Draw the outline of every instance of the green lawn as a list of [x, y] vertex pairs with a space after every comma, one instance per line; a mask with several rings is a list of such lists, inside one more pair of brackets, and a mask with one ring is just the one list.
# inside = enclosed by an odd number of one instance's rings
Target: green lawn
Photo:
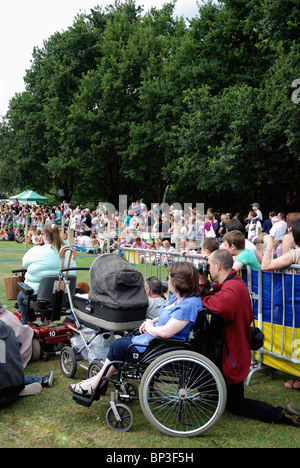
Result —
[[[55, 372], [54, 386], [50, 389], [45, 389], [36, 396], [21, 398], [11, 407], [0, 411], [0, 447], [7, 448], [43, 447], [56, 448], [104, 447], [108, 449], [127, 448], [154, 448], [175, 449], [218, 448], [286, 448], [300, 447], [300, 429], [281, 425], [268, 425], [259, 422], [236, 417], [226, 412], [220, 422], [202, 437], [187, 439], [171, 438], [160, 433], [147, 422], [138, 403], [131, 407], [134, 417], [134, 424], [130, 431], [125, 433], [117, 433], [108, 428], [105, 419], [106, 412], [109, 407], [109, 393], [89, 408], [82, 407], [73, 402], [71, 393], [68, 389], [70, 383], [79, 381], [86, 376], [86, 372], [79, 367], [74, 379], [67, 379], [61, 372], [58, 357], [51, 357], [47, 362], [41, 361], [30, 363], [26, 369], [26, 374], [42, 376], [51, 370]], [[246, 395], [250, 398], [261, 399], [275, 405], [285, 406], [289, 401], [300, 408], [300, 392], [285, 389], [283, 383], [287, 376], [277, 371], [272, 379], [262, 373], [255, 374], [250, 387], [246, 389]], [[21, 259], [25, 252], [17, 243], [0, 242], [0, 300], [13, 312], [14, 301], [6, 301], [4, 278], [12, 275], [10, 271], [21, 267]], [[95, 257], [87, 255], [77, 255], [77, 266], [89, 266]], [[88, 272], [79, 272], [77, 280], [88, 280]], [[147, 275], [156, 273], [148, 270]]]

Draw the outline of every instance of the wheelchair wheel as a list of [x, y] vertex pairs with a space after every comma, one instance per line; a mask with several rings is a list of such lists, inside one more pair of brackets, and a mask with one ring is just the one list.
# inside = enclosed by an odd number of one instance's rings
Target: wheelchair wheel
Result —
[[60, 366], [63, 373], [66, 377], [71, 378], [76, 374], [77, 368], [77, 360], [76, 355], [73, 349], [69, 346], [65, 346], [61, 351], [60, 356]]
[[204, 433], [215, 425], [222, 415], [225, 408], [227, 395], [225, 382], [219, 369], [206, 357], [192, 351], [179, 350], [166, 353], [152, 362], [143, 374], [139, 390], [140, 405], [147, 420], [160, 431], [170, 436], [185, 437], [191, 437], [198, 436]]
[[133, 421], [133, 415], [130, 409], [124, 404], [119, 403], [114, 406], [118, 414], [117, 418], [112, 407], [109, 408], [106, 414], [106, 421], [109, 427], [113, 430], [119, 432], [124, 432], [128, 431], [132, 427]]

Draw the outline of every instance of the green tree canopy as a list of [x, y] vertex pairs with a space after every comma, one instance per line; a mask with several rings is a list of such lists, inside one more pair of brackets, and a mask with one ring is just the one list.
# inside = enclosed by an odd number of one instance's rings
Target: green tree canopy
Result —
[[40, 192], [57, 194], [58, 189], [63, 188], [67, 199], [76, 202], [95, 202], [101, 198], [117, 204], [119, 194], [143, 197], [148, 204], [154, 201], [204, 202], [222, 209], [248, 209], [249, 201], [258, 200], [268, 209], [281, 209], [287, 189], [296, 191], [299, 184], [299, 119], [300, 105], [292, 99], [293, 83], [300, 78], [299, 42], [300, 32], [299, 8], [296, 0], [227, 0], [201, 3], [198, 15], [188, 22], [174, 16], [174, 2], [145, 12], [131, 0], [126, 0], [104, 9], [96, 7], [88, 14], [80, 14], [66, 31], [56, 33], [44, 42], [44, 47], [33, 49], [32, 64], [25, 76], [26, 90], [12, 98], [7, 115], [0, 126], [0, 184], [5, 191], [30, 188]]

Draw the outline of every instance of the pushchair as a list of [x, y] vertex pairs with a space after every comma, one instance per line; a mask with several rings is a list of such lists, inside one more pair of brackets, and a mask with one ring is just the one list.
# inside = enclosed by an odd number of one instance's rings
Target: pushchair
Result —
[[[130, 345], [124, 361], [113, 361], [106, 367], [97, 388], [90, 398], [73, 393], [73, 401], [85, 407], [90, 407], [93, 402], [100, 399], [100, 388], [104, 380], [112, 383], [114, 388], [110, 395], [110, 405], [106, 414], [106, 421], [110, 429], [121, 432], [128, 431], [133, 425], [133, 415], [130, 406], [138, 400], [146, 418], [156, 429], [170, 436], [189, 437], [201, 435], [211, 428], [222, 416], [226, 403], [226, 387], [221, 371], [209, 358], [199, 353], [195, 338], [202, 329], [202, 320], [197, 320], [188, 342], [171, 339], [153, 338], [142, 353], [137, 352], [134, 345]], [[107, 254], [97, 258], [91, 266], [90, 274], [91, 290], [87, 298], [79, 298], [75, 296], [72, 300], [72, 309], [77, 327], [80, 333], [83, 325], [88, 325], [98, 329], [97, 333], [104, 329], [122, 334], [131, 333], [144, 320], [148, 304], [143, 285], [143, 280], [140, 273], [122, 257], [114, 254]], [[63, 373], [69, 377], [73, 376], [79, 351], [67, 346], [61, 352], [61, 365]], [[90, 364], [87, 376], [91, 377], [103, 367], [103, 362], [96, 359]], [[105, 377], [110, 366], [114, 366], [118, 370], [113, 379]], [[199, 311], [197, 316], [201, 318], [207, 312]], [[89, 343], [85, 341], [84, 346], [88, 347]]]
[[[110, 345], [116, 336], [128, 334], [140, 326], [145, 318], [148, 305], [148, 298], [145, 291], [143, 275], [123, 257], [112, 253], [99, 255], [93, 262], [89, 270], [90, 284], [90, 290], [88, 294], [81, 295], [77, 294], [69, 298], [71, 312], [76, 326], [73, 330], [76, 335], [70, 341], [70, 345], [64, 347], [60, 354], [60, 364], [63, 374], [70, 379], [75, 375], [78, 365], [87, 370], [89, 378], [102, 367], [102, 362], [105, 358]], [[87, 359], [88, 365], [84, 364]]]

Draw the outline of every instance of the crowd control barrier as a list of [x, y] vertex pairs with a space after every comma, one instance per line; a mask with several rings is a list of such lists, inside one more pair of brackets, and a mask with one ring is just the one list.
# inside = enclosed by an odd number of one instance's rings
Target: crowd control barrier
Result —
[[[258, 351], [253, 353], [252, 363], [246, 383], [249, 387], [253, 373], [264, 370], [267, 366], [295, 376], [300, 378], [300, 276], [299, 265], [292, 265], [290, 269], [277, 272], [254, 271], [248, 267], [240, 272], [248, 288], [254, 313], [255, 324], [263, 331], [265, 338], [263, 347]], [[204, 261], [202, 256], [197, 254], [184, 254], [174, 251], [133, 249], [125, 248], [123, 253], [129, 262], [145, 269], [143, 277], [154, 276], [164, 280], [163, 270], [172, 262], [177, 261], [190, 261], [198, 265], [199, 261]]]
[[299, 265], [292, 265], [290, 269], [277, 272], [242, 270], [242, 277], [248, 286], [253, 307], [255, 321], [257, 325], [263, 332], [265, 336], [263, 347], [255, 354], [255, 363], [249, 373], [246, 383], [249, 387], [253, 374], [258, 371], [265, 370], [265, 365], [300, 378], [300, 284]]

